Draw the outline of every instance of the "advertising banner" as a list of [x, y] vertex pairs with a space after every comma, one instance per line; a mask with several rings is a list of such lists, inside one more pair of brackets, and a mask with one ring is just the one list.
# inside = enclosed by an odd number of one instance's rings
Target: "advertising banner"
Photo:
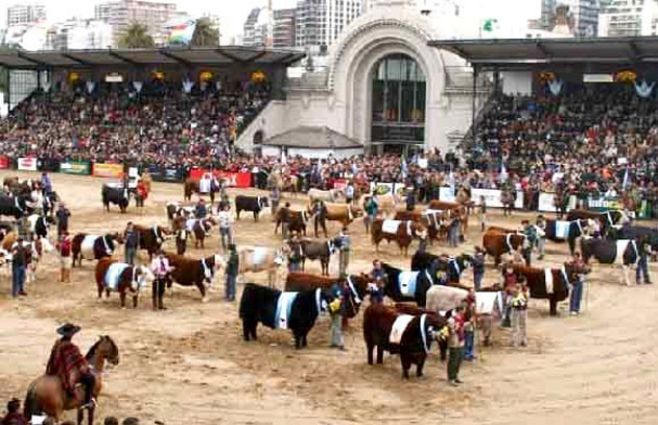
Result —
[[64, 162], [60, 164], [60, 172], [68, 174], [85, 175], [91, 175], [91, 163], [87, 161], [67, 161], [69, 162]]
[[[543, 193], [543, 192], [539, 194], [538, 211], [545, 212], [556, 212], [554, 200], [555, 193]], [[567, 210], [575, 209], [576, 205], [576, 197], [571, 195], [567, 206]]]
[[215, 177], [226, 180], [229, 187], [246, 188], [251, 187], [252, 173], [248, 172], [241, 172], [235, 173], [216, 170], [211, 172], [211, 171], [199, 168], [192, 168], [189, 174], [190, 178], [197, 180], [207, 173], [212, 173]]
[[622, 202], [618, 199], [610, 199], [600, 198], [596, 199], [592, 198], [589, 198], [588, 203], [588, 209], [596, 211], [617, 210], [621, 210], [624, 208]]
[[154, 181], [167, 182], [179, 182], [183, 181], [183, 170], [179, 168], [167, 168], [159, 167], [155, 165], [151, 165], [148, 169], [148, 173]]
[[97, 177], [120, 178], [123, 174], [123, 164], [99, 163], [93, 163], [93, 175]]
[[395, 185], [394, 183], [376, 183], [372, 182], [371, 181], [370, 186], [371, 193], [374, 193], [378, 195], [393, 194]]
[[[502, 208], [501, 196], [502, 192], [496, 189], [475, 189], [471, 189], [471, 199], [476, 205], [480, 205], [480, 196], [484, 197], [487, 207]], [[455, 202], [456, 198], [451, 188], [449, 187], [441, 187], [439, 193], [439, 200], [450, 202]], [[517, 196], [515, 202], [515, 208], [519, 209], [523, 208], [523, 192], [517, 190]]]
[[333, 183], [333, 188], [336, 189], [345, 189], [347, 186], [347, 180], [343, 179], [335, 179]]
[[38, 165], [38, 163], [37, 158], [31, 157], [27, 157], [29, 158], [19, 158], [18, 161], [18, 170], [31, 171], [37, 171]]
[[5, 156], [0, 156], [0, 169], [7, 169], [11, 167], [11, 162], [9, 158]]

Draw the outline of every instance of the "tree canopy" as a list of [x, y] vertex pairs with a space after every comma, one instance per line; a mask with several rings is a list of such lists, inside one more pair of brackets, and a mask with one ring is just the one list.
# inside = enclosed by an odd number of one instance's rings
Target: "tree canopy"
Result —
[[218, 29], [214, 27], [211, 21], [207, 17], [203, 17], [196, 20], [196, 25], [190, 44], [191, 46], [200, 47], [219, 46], [219, 33]]
[[154, 38], [148, 33], [148, 29], [145, 25], [135, 22], [128, 27], [125, 34], [121, 38], [118, 45], [122, 48], [149, 48], [154, 47]]

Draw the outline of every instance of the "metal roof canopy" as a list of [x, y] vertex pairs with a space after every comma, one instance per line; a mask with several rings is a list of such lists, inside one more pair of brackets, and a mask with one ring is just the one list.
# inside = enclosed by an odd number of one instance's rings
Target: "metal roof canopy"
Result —
[[8, 50], [0, 52], [0, 66], [15, 69], [85, 68], [124, 65], [135, 66], [158, 65], [172, 65], [181, 64], [185, 66], [208, 66], [237, 64], [243, 66], [252, 64], [263, 65], [280, 65], [287, 66], [305, 57], [304, 53], [292, 50], [278, 49], [265, 49], [240, 46], [219, 46], [215, 47], [185, 48], [121, 49], [45, 51]]
[[452, 52], [468, 60], [471, 64], [480, 68], [496, 68], [501, 69], [508, 68], [531, 67], [537, 64], [606, 64], [623, 63], [635, 64], [654, 63], [658, 62], [658, 37], [653, 36], [646, 37], [598, 38], [507, 39], [436, 40], [429, 41], [428, 45]]

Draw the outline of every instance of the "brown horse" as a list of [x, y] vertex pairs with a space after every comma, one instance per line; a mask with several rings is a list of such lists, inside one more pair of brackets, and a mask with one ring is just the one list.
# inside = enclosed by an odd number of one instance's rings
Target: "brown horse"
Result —
[[[59, 377], [42, 375], [29, 385], [24, 404], [24, 418], [29, 421], [33, 415], [44, 413], [58, 421], [65, 411], [78, 409], [77, 424], [81, 425], [83, 421], [83, 412], [80, 408], [84, 402], [84, 389], [81, 385], [75, 388], [75, 397], [71, 398], [65, 391]], [[119, 364], [119, 350], [114, 341], [108, 336], [101, 336], [99, 340], [92, 346], [85, 357], [90, 365], [95, 376], [95, 387], [93, 393], [96, 400], [101, 392], [103, 380], [103, 372], [106, 361], [115, 366]], [[88, 408], [88, 424], [93, 425], [95, 407]]]

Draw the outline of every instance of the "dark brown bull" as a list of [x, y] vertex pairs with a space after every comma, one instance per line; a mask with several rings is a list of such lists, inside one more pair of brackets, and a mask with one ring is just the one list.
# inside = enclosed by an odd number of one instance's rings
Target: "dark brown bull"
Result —
[[372, 243], [376, 245], [377, 252], [379, 252], [379, 245], [383, 239], [387, 241], [387, 242], [396, 241], [400, 249], [400, 251], [404, 256], [408, 256], [408, 248], [413, 240], [416, 238], [423, 239], [427, 237], [427, 229], [422, 224], [411, 221], [401, 221], [397, 229], [396, 233], [387, 233], [383, 231], [384, 219], [375, 219], [371, 226], [371, 233]]
[[150, 259], [151, 260], [154, 254], [161, 249], [162, 245], [166, 239], [168, 239], [172, 233], [171, 230], [165, 227], [157, 225], [150, 227], [139, 225], [134, 225], [134, 229], [139, 233], [139, 242], [140, 248], [147, 251]]
[[284, 208], [277, 209], [276, 218], [276, 224], [274, 233], [276, 234], [280, 225], [284, 223], [288, 223], [288, 230], [291, 232], [298, 232], [306, 236], [306, 227], [309, 221], [312, 217], [312, 214], [308, 211], [296, 211]]
[[377, 364], [383, 364], [383, 354], [385, 350], [392, 354], [399, 354], [402, 368], [402, 375], [406, 380], [409, 376], [409, 369], [413, 363], [417, 366], [416, 375], [419, 377], [423, 375], [423, 367], [432, 342], [439, 330], [445, 326], [447, 322], [444, 317], [428, 314], [414, 316], [404, 330], [399, 343], [391, 343], [389, 339], [395, 321], [401, 314], [394, 308], [378, 304], [368, 306], [364, 314], [363, 326], [364, 338], [366, 344], [368, 364], [373, 365], [373, 351], [377, 348]]
[[116, 232], [114, 233], [109, 233], [101, 236], [91, 235], [84, 233], [79, 233], [74, 236], [72, 240], [71, 252], [72, 256], [72, 266], [75, 266], [77, 259], [79, 267], [81, 266], [84, 253], [82, 251], [82, 242], [88, 237], [93, 239], [93, 247], [92, 251], [87, 259], [92, 260], [99, 260], [103, 258], [112, 256], [116, 248], [117, 243], [122, 244], [124, 239]]
[[[301, 292], [319, 288], [325, 290], [329, 290], [332, 286], [341, 282], [341, 278], [335, 277], [323, 276], [301, 272], [289, 272], [286, 278], [285, 291], [292, 292]], [[369, 278], [365, 275], [349, 275], [346, 283], [350, 291], [347, 298], [351, 308], [345, 309], [344, 312], [346, 318], [350, 319], [356, 316], [363, 301], [368, 291], [368, 284]]]
[[434, 200], [429, 203], [428, 209], [435, 210], [445, 211], [449, 213], [450, 217], [459, 217], [461, 223], [462, 231], [462, 235], [467, 235], [469, 214], [468, 213], [470, 204], [462, 204], [455, 202], [442, 201], [438, 200]]
[[204, 282], [212, 283], [218, 269], [224, 265], [223, 259], [219, 255], [215, 255], [201, 259], [195, 259], [178, 255], [173, 253], [165, 252], [165, 255], [173, 268], [171, 275], [172, 280], [182, 286], [196, 286], [201, 293], [203, 302], [207, 302], [206, 293], [206, 289]]
[[300, 253], [302, 271], [305, 270], [305, 263], [306, 259], [315, 260], [320, 260], [323, 275], [328, 276], [329, 274], [329, 264], [332, 254], [341, 247], [337, 246], [338, 240], [327, 240], [323, 241], [319, 240], [302, 239], [297, 241], [289, 241], [288, 244], [291, 250], [295, 250]]

